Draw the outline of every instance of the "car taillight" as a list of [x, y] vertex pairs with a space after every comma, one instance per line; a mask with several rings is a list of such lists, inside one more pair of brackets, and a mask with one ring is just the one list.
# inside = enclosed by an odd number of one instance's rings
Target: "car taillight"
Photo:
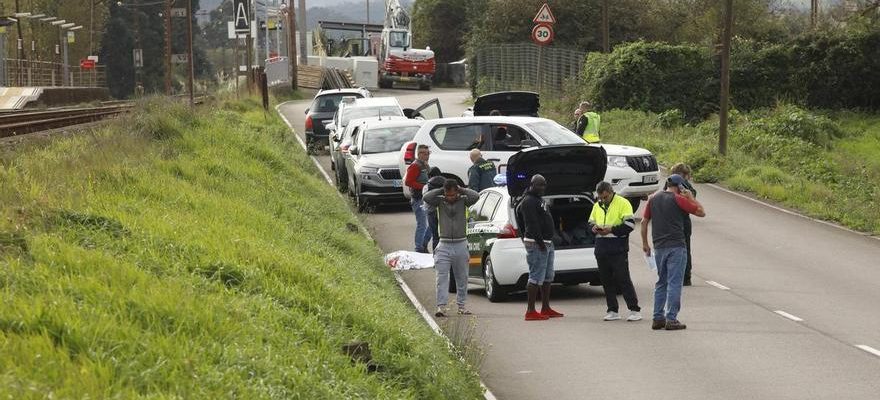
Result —
[[497, 235], [497, 239], [510, 239], [519, 238], [518, 233], [516, 229], [512, 224], [508, 223], [501, 228]]
[[308, 116], [305, 121], [305, 130], [307, 130], [308, 131], [313, 130], [313, 121], [311, 116]]
[[417, 145], [417, 143], [413, 142], [408, 144], [405, 150], [404, 159], [405, 164], [411, 164], [415, 159], [415, 153]]

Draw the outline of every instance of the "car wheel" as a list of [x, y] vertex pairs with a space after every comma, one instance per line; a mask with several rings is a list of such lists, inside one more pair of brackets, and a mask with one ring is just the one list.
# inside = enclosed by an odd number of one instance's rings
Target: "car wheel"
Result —
[[628, 197], [627, 200], [631, 203], [632, 209], [634, 213], [638, 210], [639, 207], [641, 202], [641, 198], [635, 197]]
[[507, 293], [502, 286], [498, 284], [494, 276], [494, 271], [491, 258], [487, 256], [484, 263], [484, 272], [483, 270], [484, 286], [487, 297], [490, 302], [501, 302], [507, 299]]
[[336, 168], [335, 179], [336, 177], [336, 184], [338, 191], [345, 194], [348, 190], [348, 183], [347, 178], [341, 168]]

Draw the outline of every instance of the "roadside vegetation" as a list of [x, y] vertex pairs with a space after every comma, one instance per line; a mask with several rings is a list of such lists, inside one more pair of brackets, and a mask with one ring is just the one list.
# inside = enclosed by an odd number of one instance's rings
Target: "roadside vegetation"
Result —
[[[0, 159], [0, 398], [228, 398], [379, 399], [480, 398], [478, 375], [420, 320], [398, 288], [375, 245], [358, 232], [358, 221], [334, 190], [319, 178], [313, 165], [274, 112], [264, 113], [256, 100], [224, 101], [191, 113], [185, 106], [157, 99], [143, 103], [143, 110], [98, 131], [6, 153]], [[370, 355], [349, 356], [341, 348], [352, 342], [368, 342]]]
[[[880, 115], [840, 111], [814, 112], [787, 104], [780, 105], [747, 113], [732, 112], [727, 157], [718, 155], [718, 117], [713, 116], [701, 122], [687, 123], [679, 109], [658, 113], [629, 110], [614, 110], [602, 112], [602, 138], [604, 142], [630, 145], [647, 148], [657, 156], [660, 163], [668, 167], [677, 162], [686, 162], [693, 168], [695, 181], [720, 183], [734, 190], [747, 192], [798, 210], [810, 216], [837, 222], [854, 229], [880, 235], [880, 215], [876, 212], [880, 201]], [[571, 125], [572, 102], [550, 101], [546, 108], [546, 114], [565, 124]]]

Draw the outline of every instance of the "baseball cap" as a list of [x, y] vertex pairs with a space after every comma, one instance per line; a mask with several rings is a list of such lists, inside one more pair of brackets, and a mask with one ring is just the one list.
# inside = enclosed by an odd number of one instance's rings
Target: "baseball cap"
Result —
[[667, 184], [670, 186], [684, 186], [685, 184], [685, 179], [681, 176], [677, 174], [671, 174], [667, 179]]

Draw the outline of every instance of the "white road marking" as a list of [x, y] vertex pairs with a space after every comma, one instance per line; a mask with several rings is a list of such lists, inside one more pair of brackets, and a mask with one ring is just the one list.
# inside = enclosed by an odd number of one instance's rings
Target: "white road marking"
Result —
[[[407, 297], [422, 317], [434, 332], [445, 339], [449, 348], [453, 347], [451, 340], [445, 335], [440, 327], [418, 300], [412, 290], [404, 280], [398, 271], [394, 271], [395, 279], [398, 283]], [[285, 115], [280, 111], [280, 107], [287, 103], [283, 103], [276, 106], [276, 111], [289, 127], [303, 149], [307, 151], [307, 147], [305, 143], [296, 133], [295, 129]], [[328, 174], [319, 163], [316, 157], [310, 156], [315, 165], [324, 176], [330, 185], [334, 186], [333, 182]], [[480, 382], [481, 387], [484, 391], [484, 400], [498, 400], [481, 379]], [[375, 243], [375, 241], [367, 229], [362, 226], [361, 231], [369, 240]], [[459, 359], [464, 362], [464, 358]], [[342, 197], [341, 193], [338, 193]]]
[[775, 310], [774, 313], [796, 322], [801, 322], [804, 320], [803, 319], [791, 314], [781, 310]]
[[880, 357], [880, 350], [878, 350], [870, 346], [864, 345], [856, 345], [854, 346], [864, 351], [872, 354], [876, 356]]
[[723, 285], [714, 281], [706, 281], [706, 283], [719, 289], [724, 290], [730, 290], [730, 288]]
[[521, 374], [530, 374], [534, 372], [529, 370], [525, 370], [523, 371], [519, 371], [516, 373]]
[[[276, 111], [281, 117], [285, 121], [286, 125], [290, 128], [291, 132], [303, 148], [307, 150], [306, 145], [302, 138], [300, 138], [292, 124], [280, 110], [280, 107], [287, 103], [283, 103], [276, 106]], [[322, 168], [318, 161], [316, 157], [310, 156], [313, 162], [318, 168], [325, 178], [328, 183], [332, 186], [334, 186], [331, 178], [327, 172]]]

